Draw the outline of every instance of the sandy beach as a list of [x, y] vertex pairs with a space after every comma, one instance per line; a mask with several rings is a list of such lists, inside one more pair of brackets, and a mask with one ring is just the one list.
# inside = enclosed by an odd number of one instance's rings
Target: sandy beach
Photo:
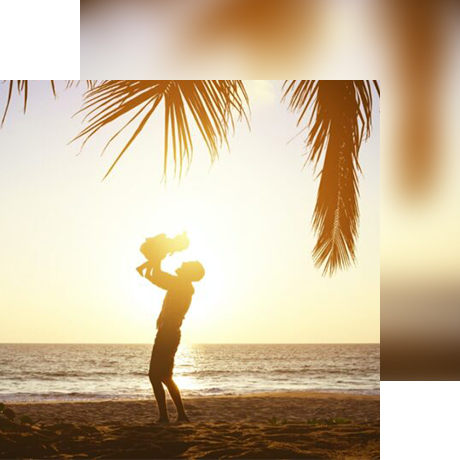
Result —
[[[268, 393], [243, 396], [220, 396], [185, 399], [185, 405], [192, 423], [180, 424], [156, 425], [157, 411], [153, 400], [84, 402], [17, 403], [6, 405], [16, 413], [15, 421], [0, 420], [0, 458], [7, 458], [255, 458], [296, 458], [325, 459], [379, 458], [380, 442], [380, 397], [356, 395], [299, 392], [295, 393]], [[23, 415], [30, 416], [33, 425], [14, 423]], [[168, 400], [168, 407], [173, 420], [175, 415], [172, 403]]]

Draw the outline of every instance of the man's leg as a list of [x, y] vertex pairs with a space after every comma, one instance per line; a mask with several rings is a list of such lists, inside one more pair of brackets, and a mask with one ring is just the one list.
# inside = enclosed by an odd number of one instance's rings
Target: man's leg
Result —
[[163, 380], [163, 383], [166, 385], [176, 407], [178, 415], [178, 421], [189, 421], [184, 408], [181, 397], [179, 389], [173, 380], [174, 379], [171, 378]]
[[155, 398], [158, 406], [159, 414], [159, 422], [168, 422], [169, 420], [166, 407], [166, 398], [165, 393], [162, 382], [154, 377], [150, 376], [150, 380], [153, 388]]

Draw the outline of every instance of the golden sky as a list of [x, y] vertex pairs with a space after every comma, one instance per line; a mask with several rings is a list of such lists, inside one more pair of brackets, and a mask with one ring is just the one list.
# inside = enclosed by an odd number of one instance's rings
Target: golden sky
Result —
[[82, 88], [65, 91], [61, 84], [58, 99], [54, 100], [47, 85], [36, 83], [30, 90], [28, 113], [23, 116], [19, 104], [14, 105], [0, 134], [0, 247], [0, 313], [2, 320], [0, 342], [61, 342], [152, 343], [164, 293], [140, 277], [134, 268], [144, 261], [138, 249], [145, 237], [165, 232], [170, 236], [188, 230], [191, 248], [166, 260], [164, 267], [172, 271], [184, 260], [200, 260], [206, 268], [206, 277], [196, 285], [196, 292], [182, 329], [185, 343], [318, 343], [379, 342], [380, 325], [379, 172], [379, 107], [374, 110], [374, 133], [362, 148], [361, 219], [357, 266], [328, 279], [315, 269], [310, 254], [315, 241], [310, 224], [318, 185], [309, 166], [302, 171], [304, 146], [295, 118], [280, 101], [280, 83], [269, 81], [248, 82], [252, 106], [251, 131], [241, 122], [230, 140], [230, 153], [223, 147], [219, 160], [211, 166], [205, 145], [197, 139], [190, 171], [180, 183], [171, 176], [165, 186], [162, 180], [163, 122], [161, 115], [154, 117], [105, 182], [100, 181], [118, 152], [116, 144], [101, 158], [100, 153], [110, 133], [98, 135], [77, 157], [78, 144], [66, 145], [81, 128], [81, 117], [69, 118], [80, 108]]

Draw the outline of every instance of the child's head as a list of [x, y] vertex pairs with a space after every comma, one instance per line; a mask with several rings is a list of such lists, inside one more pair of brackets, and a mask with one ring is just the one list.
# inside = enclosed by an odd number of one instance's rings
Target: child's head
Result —
[[190, 262], [185, 262], [176, 270], [176, 274], [180, 277], [189, 281], [195, 282], [200, 280], [205, 276], [205, 271], [201, 263], [197, 261]]
[[181, 233], [183, 234], [178, 235], [171, 240], [174, 250], [174, 252], [178, 251], [182, 251], [188, 248], [190, 242], [186, 232]]

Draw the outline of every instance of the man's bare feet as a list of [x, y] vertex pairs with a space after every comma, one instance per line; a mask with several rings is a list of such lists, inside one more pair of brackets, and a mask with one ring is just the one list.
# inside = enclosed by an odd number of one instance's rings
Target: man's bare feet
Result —
[[161, 418], [161, 417], [154, 423], [159, 424], [168, 424], [169, 422], [169, 418]]

